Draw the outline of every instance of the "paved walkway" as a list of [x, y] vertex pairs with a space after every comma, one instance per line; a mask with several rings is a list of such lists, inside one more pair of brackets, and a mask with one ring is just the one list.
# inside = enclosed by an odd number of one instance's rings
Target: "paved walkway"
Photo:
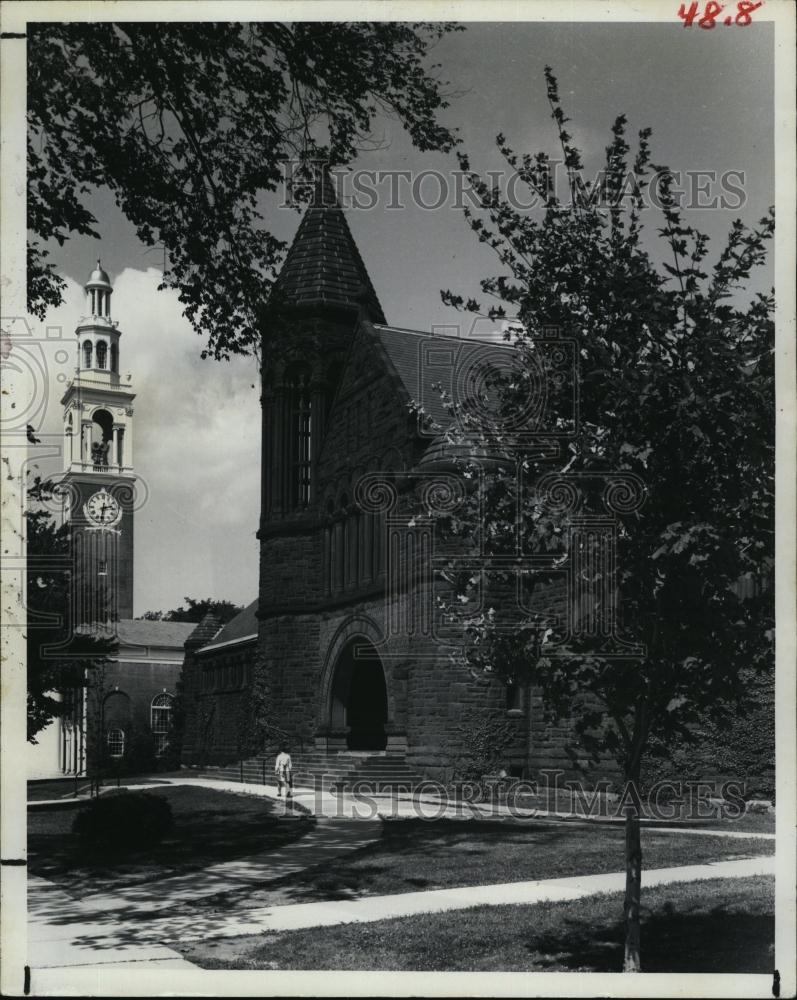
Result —
[[35, 876], [28, 876], [28, 965], [33, 969], [68, 968], [101, 966], [105, 968], [134, 963], [139, 968], [150, 967], [196, 969], [194, 965], [184, 960], [179, 953], [159, 943], [157, 938], [151, 938], [148, 942], [107, 939], [108, 919], [115, 919], [119, 911], [115, 909], [98, 923], [94, 913], [49, 881]]
[[[275, 904], [247, 909], [236, 905], [236, 893], [244, 897], [252, 890], [365, 845], [379, 837], [382, 821], [379, 817], [417, 816], [417, 802], [388, 798], [374, 805], [349, 795], [336, 796], [300, 789], [294, 797], [297, 804], [320, 814], [316, 826], [301, 839], [276, 850], [208, 867], [202, 871], [120, 890], [116, 893], [88, 893], [77, 901], [46, 880], [34, 877], [29, 878], [29, 963], [33, 969], [124, 965], [188, 968], [192, 966], [164, 943], [249, 935], [307, 927], [369, 921], [470, 907], [574, 899], [598, 893], [622, 891], [626, 875], [622, 873], [406, 893], [349, 900]], [[734, 878], [774, 873], [774, 857], [764, 857], [648, 871], [644, 872], [644, 886], [711, 878]], [[249, 785], [209, 778], [168, 778], [170, 784], [192, 784], [275, 799], [275, 786]], [[773, 835], [730, 831], [689, 830], [673, 827], [670, 832], [768, 838]], [[475, 813], [452, 803], [440, 815], [467, 818]]]
[[190, 906], [202, 898], [224, 893], [227, 898], [225, 905], [236, 906], [236, 895], [248, 893], [270, 883], [363, 847], [380, 837], [382, 824], [380, 820], [320, 819], [301, 839], [262, 853], [210, 866], [199, 871], [124, 888], [112, 893], [88, 893], [82, 896], [82, 905], [100, 910], [119, 906], [120, 898], [124, 900], [124, 913], [129, 916], [135, 911], [150, 913], [175, 907]]
[[[425, 891], [366, 897], [357, 900], [329, 901], [264, 907], [227, 916], [212, 934], [213, 938], [250, 935], [355, 922], [362, 923], [426, 913], [443, 912], [485, 905], [532, 904], [554, 901], [568, 901], [603, 893], [623, 892], [625, 887], [625, 872]], [[708, 879], [739, 878], [775, 874], [775, 860], [773, 856], [651, 870], [643, 872], [643, 885], [647, 887]], [[176, 942], [199, 940], [209, 936], [189, 930], [169, 939]]]
[[[356, 795], [345, 793], [333, 794], [307, 788], [296, 788], [292, 799], [296, 805], [319, 817], [358, 820], [415, 818], [432, 819], [528, 819], [539, 818], [579, 823], [624, 825], [624, 818], [575, 816], [570, 812], [544, 809], [533, 805], [526, 806], [441, 800], [439, 796], [431, 794], [413, 795], [368, 794]], [[703, 827], [688, 827], [673, 821], [642, 820], [643, 828], [655, 828], [658, 833], [713, 836], [735, 839], [775, 839], [775, 834], [751, 830], [718, 829]], [[175, 784], [192, 784], [244, 794], [276, 799], [277, 784], [252, 784], [216, 778], [179, 778], [165, 779]], [[734, 821], [728, 820], [727, 826], [732, 827]]]

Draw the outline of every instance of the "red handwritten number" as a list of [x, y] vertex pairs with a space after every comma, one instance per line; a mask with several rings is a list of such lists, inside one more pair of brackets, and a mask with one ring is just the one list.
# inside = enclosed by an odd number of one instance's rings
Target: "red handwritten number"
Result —
[[724, 6], [712, 0], [708, 0], [705, 9], [704, 16], [698, 22], [699, 27], [706, 29], [713, 29], [717, 18], [724, 8]]
[[684, 27], [691, 27], [694, 20], [698, 12], [699, 6], [698, 2], [692, 2], [687, 13], [683, 3], [679, 6], [678, 15], [679, 17], [684, 20]]
[[752, 22], [751, 14], [763, 5], [764, 2], [754, 3], [749, 0], [740, 0], [737, 4], [738, 13], [735, 19], [736, 25], [743, 26], [749, 26]]

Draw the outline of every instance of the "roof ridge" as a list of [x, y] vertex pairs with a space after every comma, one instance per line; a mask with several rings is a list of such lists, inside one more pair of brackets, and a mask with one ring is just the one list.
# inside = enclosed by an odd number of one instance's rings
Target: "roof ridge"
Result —
[[376, 332], [377, 328], [393, 332], [410, 334], [429, 339], [452, 341], [464, 344], [480, 344], [505, 348], [513, 348], [511, 341], [497, 340], [482, 337], [458, 336], [413, 329], [391, 324], [374, 321], [370, 324]]

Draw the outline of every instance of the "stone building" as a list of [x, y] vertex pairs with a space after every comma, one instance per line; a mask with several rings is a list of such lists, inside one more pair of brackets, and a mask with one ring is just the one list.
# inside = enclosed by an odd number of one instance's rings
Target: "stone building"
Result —
[[[271, 719], [299, 759], [299, 772], [368, 754], [406, 767], [412, 774], [450, 781], [477, 752], [478, 741], [500, 744], [497, 765], [515, 776], [558, 764], [569, 767], [562, 733], [543, 724], [541, 702], [536, 693], [482, 678], [451, 658], [458, 632], [439, 612], [432, 506], [450, 503], [462, 485], [451, 472], [451, 453], [458, 448], [444, 434], [453, 419], [438, 388], [463, 392], [488, 360], [510, 350], [494, 340], [473, 340], [390, 327], [328, 177], [303, 218], [276, 285], [281, 335], [264, 375], [259, 599], [223, 629], [208, 618], [187, 643], [184, 676], [186, 703], [185, 762], [231, 763], [241, 757], [241, 724], [258, 678], [266, 678]], [[551, 614], [563, 595], [550, 592], [545, 599]]]

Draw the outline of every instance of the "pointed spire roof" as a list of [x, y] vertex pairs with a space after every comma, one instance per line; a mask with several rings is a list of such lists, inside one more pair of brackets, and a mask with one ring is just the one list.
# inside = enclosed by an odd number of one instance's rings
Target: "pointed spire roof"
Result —
[[385, 323], [384, 314], [337, 197], [328, 169], [324, 166], [319, 172], [313, 199], [306, 211], [276, 282], [276, 289], [293, 305], [305, 307], [323, 307], [355, 311], [364, 306], [371, 321]]

